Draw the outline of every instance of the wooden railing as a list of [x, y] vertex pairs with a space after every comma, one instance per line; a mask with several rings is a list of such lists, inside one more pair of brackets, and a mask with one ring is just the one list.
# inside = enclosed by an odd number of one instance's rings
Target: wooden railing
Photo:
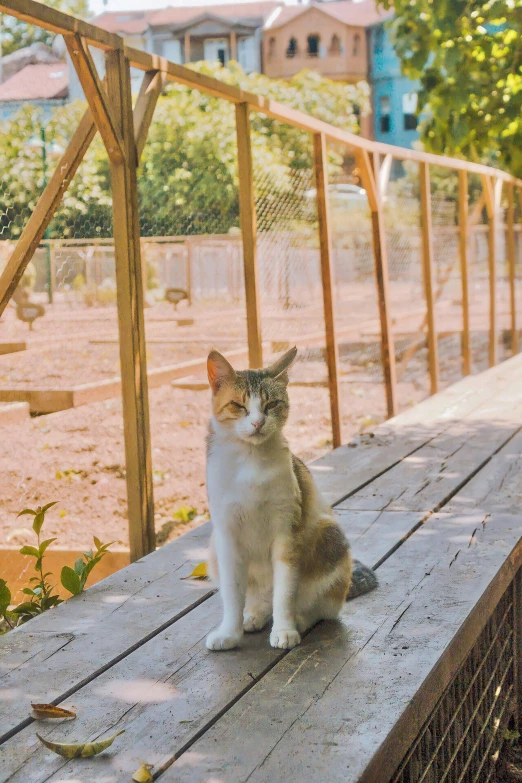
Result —
[[[383, 207], [383, 197], [393, 158], [419, 163], [421, 195], [422, 256], [427, 314], [429, 368], [431, 393], [437, 392], [439, 380], [433, 270], [433, 232], [431, 214], [430, 165], [446, 167], [459, 172], [459, 213], [463, 324], [462, 357], [464, 374], [471, 372], [468, 255], [468, 174], [478, 175], [482, 181], [489, 223], [489, 364], [497, 362], [496, 263], [495, 239], [503, 187], [507, 186], [508, 209], [507, 240], [511, 314], [511, 343], [513, 352], [518, 352], [518, 331], [516, 317], [514, 200], [516, 188], [522, 193], [522, 181], [503, 171], [472, 162], [392, 146], [359, 137], [269, 99], [245, 91], [156, 56], [127, 46], [121, 37], [32, 0], [2, 0], [0, 11], [63, 36], [89, 106], [23, 231], [0, 277], [0, 316], [7, 305], [96, 132], [100, 133], [110, 160], [117, 287], [131, 558], [135, 559], [154, 549], [154, 514], [145, 345], [136, 170], [147, 136], [159, 95], [167, 81], [177, 82], [236, 105], [240, 215], [242, 234], [250, 367], [259, 367], [263, 360], [257, 260], [256, 219], [249, 113], [253, 110], [306, 131], [313, 135], [324, 310], [333, 446], [341, 444], [341, 412], [332, 273], [332, 240], [329, 216], [326, 141], [344, 145], [354, 154], [371, 212], [374, 258], [381, 333], [381, 350], [388, 417], [397, 413], [395, 355], [390, 313], [388, 268]], [[130, 67], [145, 71], [136, 106], [132, 108]], [[106, 77], [100, 80], [89, 50], [90, 45], [105, 51]]]

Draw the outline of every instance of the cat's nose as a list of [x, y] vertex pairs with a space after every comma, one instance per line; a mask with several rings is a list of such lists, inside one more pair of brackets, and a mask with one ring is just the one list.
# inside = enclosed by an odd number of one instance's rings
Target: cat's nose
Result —
[[256, 432], [260, 432], [265, 423], [265, 419], [264, 419], [252, 422], [252, 425]]

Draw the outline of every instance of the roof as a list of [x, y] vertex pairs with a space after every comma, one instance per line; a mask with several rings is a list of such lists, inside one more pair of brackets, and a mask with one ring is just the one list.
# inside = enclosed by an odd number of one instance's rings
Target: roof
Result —
[[0, 101], [44, 100], [65, 98], [68, 94], [69, 78], [66, 62], [56, 62], [58, 63], [35, 64], [28, 65], [0, 85]]
[[205, 5], [186, 7], [169, 7], [161, 9], [121, 12], [106, 12], [95, 18], [93, 23], [112, 33], [131, 34], [140, 34], [146, 31], [148, 27], [152, 27], [168, 25], [184, 25], [208, 15], [217, 18], [225, 19], [231, 23], [245, 21], [257, 22], [261, 26], [282, 3], [270, 0], [259, 2], [234, 3], [219, 5]]
[[347, 25], [354, 26], [367, 27], [389, 18], [394, 13], [377, 8], [376, 0], [363, 0], [359, 3], [352, 0], [339, 0], [335, 2], [321, 3], [312, 2], [308, 5], [285, 6], [265, 24], [265, 29], [274, 29], [284, 26], [298, 16], [310, 11], [313, 7]]

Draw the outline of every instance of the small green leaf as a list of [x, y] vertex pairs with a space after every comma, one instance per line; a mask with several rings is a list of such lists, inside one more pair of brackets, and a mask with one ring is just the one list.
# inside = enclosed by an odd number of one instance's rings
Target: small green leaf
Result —
[[102, 546], [102, 544], [100, 540], [95, 536], [93, 536], [93, 540], [97, 549], [99, 550]]
[[7, 585], [5, 580], [0, 579], [0, 613], [4, 613], [7, 609], [11, 602], [11, 593]]
[[81, 588], [80, 583], [80, 579], [76, 571], [68, 566], [63, 566], [61, 573], [61, 583], [63, 587], [74, 595], [76, 595], [80, 592]]
[[37, 536], [39, 535], [45, 519], [45, 512], [41, 511], [35, 515], [33, 522], [33, 529]]
[[37, 559], [40, 557], [39, 552], [35, 547], [27, 545], [25, 545], [19, 550], [21, 555], [30, 555], [37, 558]]
[[33, 596], [34, 595], [36, 594], [36, 590], [34, 590], [30, 588], [23, 588], [22, 591], [24, 594]]
[[40, 544], [39, 548], [39, 552], [40, 558], [41, 558], [50, 544], [57, 540], [56, 537], [44, 541]]
[[80, 576], [81, 576], [85, 568], [85, 564], [84, 560], [80, 557], [75, 561], [74, 566], [74, 571]]
[[58, 501], [54, 501], [45, 505], [45, 506], [40, 509], [41, 512], [45, 514], [50, 508], [57, 504]]
[[29, 508], [26, 508], [17, 515], [17, 518], [23, 515], [31, 515], [36, 516], [37, 512]]

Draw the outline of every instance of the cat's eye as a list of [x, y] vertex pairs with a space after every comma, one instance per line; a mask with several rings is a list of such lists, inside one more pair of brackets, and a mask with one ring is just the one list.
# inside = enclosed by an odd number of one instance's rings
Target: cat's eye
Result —
[[264, 409], [264, 412], [267, 413], [271, 410], [276, 408], [281, 402], [280, 400], [273, 400], [269, 402], [268, 402]]
[[246, 412], [246, 407], [235, 401], [231, 401], [229, 404], [232, 408], [238, 411], [240, 410]]

